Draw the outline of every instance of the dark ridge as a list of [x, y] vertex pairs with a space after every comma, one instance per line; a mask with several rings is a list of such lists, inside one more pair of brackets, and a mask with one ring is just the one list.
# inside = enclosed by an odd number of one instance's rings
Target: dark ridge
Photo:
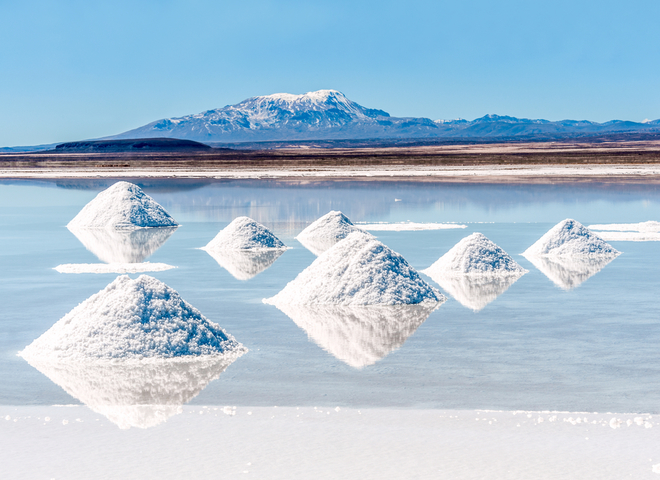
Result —
[[[151, 138], [147, 139], [104, 140], [82, 141], [65, 143], [57, 145], [54, 152], [59, 153], [103, 153], [110, 152], [114, 153], [121, 152], [170, 152], [193, 151], [208, 151], [213, 148], [203, 143], [194, 141], [169, 138]], [[52, 153], [52, 150], [42, 153]]]

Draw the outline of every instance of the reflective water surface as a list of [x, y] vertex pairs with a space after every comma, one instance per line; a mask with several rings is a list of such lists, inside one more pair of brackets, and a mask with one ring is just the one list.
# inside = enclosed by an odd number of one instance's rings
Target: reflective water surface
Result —
[[[519, 254], [563, 218], [574, 218], [584, 224], [631, 223], [660, 219], [660, 189], [652, 185], [464, 185], [394, 182], [333, 182], [291, 183], [267, 181], [136, 181], [182, 224], [177, 230], [121, 236], [71, 232], [65, 226], [109, 181], [83, 180], [52, 182], [6, 182], [0, 184], [0, 349], [0, 403], [12, 405], [84, 403], [124, 428], [156, 426], [186, 403], [209, 405], [380, 406], [591, 411], [660, 411], [660, 315], [656, 312], [660, 278], [660, 248], [657, 242], [611, 242], [623, 254], [607, 263], [573, 261], [566, 264], [530, 261]], [[182, 297], [237, 338], [250, 351], [232, 364], [153, 365], [140, 369], [125, 365], [66, 368], [29, 364], [15, 354], [77, 305], [116, 278], [112, 273], [65, 275], [52, 269], [58, 265], [98, 262], [142, 262], [146, 259], [178, 267], [151, 274], [178, 291]], [[276, 294], [317, 257], [294, 238], [306, 225], [331, 210], [341, 210], [355, 222], [460, 222], [467, 229], [372, 232], [384, 243], [401, 254], [417, 269], [427, 268], [464, 236], [479, 230], [512, 255], [529, 273], [510, 282], [446, 281], [424, 277], [449, 297], [446, 303], [431, 311], [422, 307], [366, 308], [275, 308], [260, 301]], [[267, 226], [291, 248], [278, 257], [228, 255], [217, 259], [199, 248], [238, 215], [246, 215]]]

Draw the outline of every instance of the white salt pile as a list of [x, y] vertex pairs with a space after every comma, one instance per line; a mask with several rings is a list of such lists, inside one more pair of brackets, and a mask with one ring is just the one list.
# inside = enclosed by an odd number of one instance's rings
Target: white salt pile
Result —
[[616, 257], [621, 253], [615, 249], [601, 238], [592, 232], [577, 221], [570, 219], [566, 219], [553, 227], [522, 254], [526, 257], [542, 256], [561, 257], [597, 256]]
[[375, 363], [402, 346], [405, 342], [440, 304], [428, 304], [414, 305], [368, 306], [310, 305], [294, 305], [278, 304], [278, 308], [288, 316], [301, 328], [306, 331], [308, 337], [330, 354], [354, 368], [362, 368]]
[[72, 396], [79, 400], [92, 410], [103, 415], [122, 429], [127, 429], [131, 427], [148, 428], [158, 425], [172, 416], [182, 412], [182, 406], [200, 393], [212, 380], [217, 379], [236, 358], [235, 356], [185, 357], [122, 362], [87, 362], [63, 363], [28, 359], [29, 363]]
[[143, 275], [134, 280], [125, 275], [119, 277], [104, 289], [81, 303], [22, 351], [20, 355], [27, 359], [70, 362], [104, 360], [140, 360], [144, 358], [169, 358], [190, 356], [241, 355], [247, 350], [216, 324], [209, 321], [196, 309], [182, 299], [176, 291], [154, 278]]
[[263, 301], [275, 305], [281, 304], [304, 305], [388, 305], [434, 303], [442, 302], [446, 299], [441, 293], [424, 281], [402, 256], [393, 251], [369, 234], [362, 232], [354, 232], [321, 255], [275, 296]]
[[475, 232], [461, 240], [444, 255], [429, 267], [421, 272], [433, 277], [461, 275], [520, 276], [527, 272], [511, 256], [481, 233]]
[[263, 225], [245, 216], [241, 216], [236, 218], [213, 238], [203, 249], [208, 251], [219, 250], [247, 250], [270, 249], [286, 249], [287, 247], [267, 228]]
[[296, 238], [301, 243], [314, 254], [319, 255], [341, 240], [347, 237], [350, 233], [362, 230], [354, 225], [349, 218], [339, 211], [330, 211], [330, 212], [316, 220], [302, 231]]
[[154, 227], [170, 227], [178, 225], [174, 219], [152, 198], [143, 192], [138, 186], [128, 182], [120, 181], [100, 193], [80, 211], [68, 225], [69, 228], [131, 228]]

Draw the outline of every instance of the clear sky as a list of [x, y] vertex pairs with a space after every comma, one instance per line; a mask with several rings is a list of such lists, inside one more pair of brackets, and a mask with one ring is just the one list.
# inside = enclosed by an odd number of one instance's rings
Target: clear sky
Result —
[[383, 109], [396, 116], [416, 116], [434, 119], [475, 118], [490, 113], [530, 118], [607, 120], [622, 119], [638, 121], [660, 118], [660, 0], [561, 0], [547, 1], [525, 0], [290, 1], [246, 0], [70, 1], [0, 0], [0, 146], [29, 145], [78, 140], [116, 134], [161, 118], [186, 115], [239, 102], [251, 96], [282, 92], [299, 93], [326, 88], [336, 89], [366, 107]]

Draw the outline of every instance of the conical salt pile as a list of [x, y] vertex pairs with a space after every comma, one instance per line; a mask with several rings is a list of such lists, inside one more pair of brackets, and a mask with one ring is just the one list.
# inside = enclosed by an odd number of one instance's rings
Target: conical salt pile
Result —
[[80, 211], [76, 217], [67, 225], [69, 229], [84, 228], [131, 228], [154, 227], [165, 227], [178, 226], [177, 222], [152, 198], [143, 192], [138, 186], [128, 182], [120, 181], [100, 193]]
[[580, 223], [572, 219], [566, 219], [553, 227], [522, 254], [527, 257], [543, 256], [556, 257], [599, 256], [606, 256], [613, 257], [617, 256], [621, 253], [607, 243]]
[[166, 358], [231, 354], [239, 356], [246, 351], [243, 346], [216, 324], [209, 321], [196, 309], [182, 299], [177, 292], [155, 278], [143, 275], [134, 280], [125, 275], [120, 276], [104, 289], [81, 303], [20, 353], [26, 360], [73, 361], [121, 360], [149, 358]]
[[267, 249], [285, 249], [287, 248], [268, 228], [246, 216], [242, 216], [236, 218], [213, 238], [203, 249], [208, 251], [217, 250], [244, 250]]
[[350, 233], [362, 230], [352, 224], [354, 223], [340, 211], [330, 211], [330, 212], [316, 220], [301, 232], [296, 238], [301, 243], [314, 254], [319, 255], [331, 247], [339, 241], [347, 237]]
[[475, 232], [461, 240], [444, 255], [427, 269], [422, 272], [432, 277], [454, 275], [459, 275], [520, 276], [528, 271], [519, 265], [511, 256], [481, 233]]
[[402, 256], [393, 251], [370, 235], [363, 232], [354, 232], [321, 255], [292, 281], [277, 295], [263, 301], [275, 305], [281, 304], [304, 305], [388, 305], [431, 303], [443, 302], [445, 298], [441, 293], [424, 281]]

